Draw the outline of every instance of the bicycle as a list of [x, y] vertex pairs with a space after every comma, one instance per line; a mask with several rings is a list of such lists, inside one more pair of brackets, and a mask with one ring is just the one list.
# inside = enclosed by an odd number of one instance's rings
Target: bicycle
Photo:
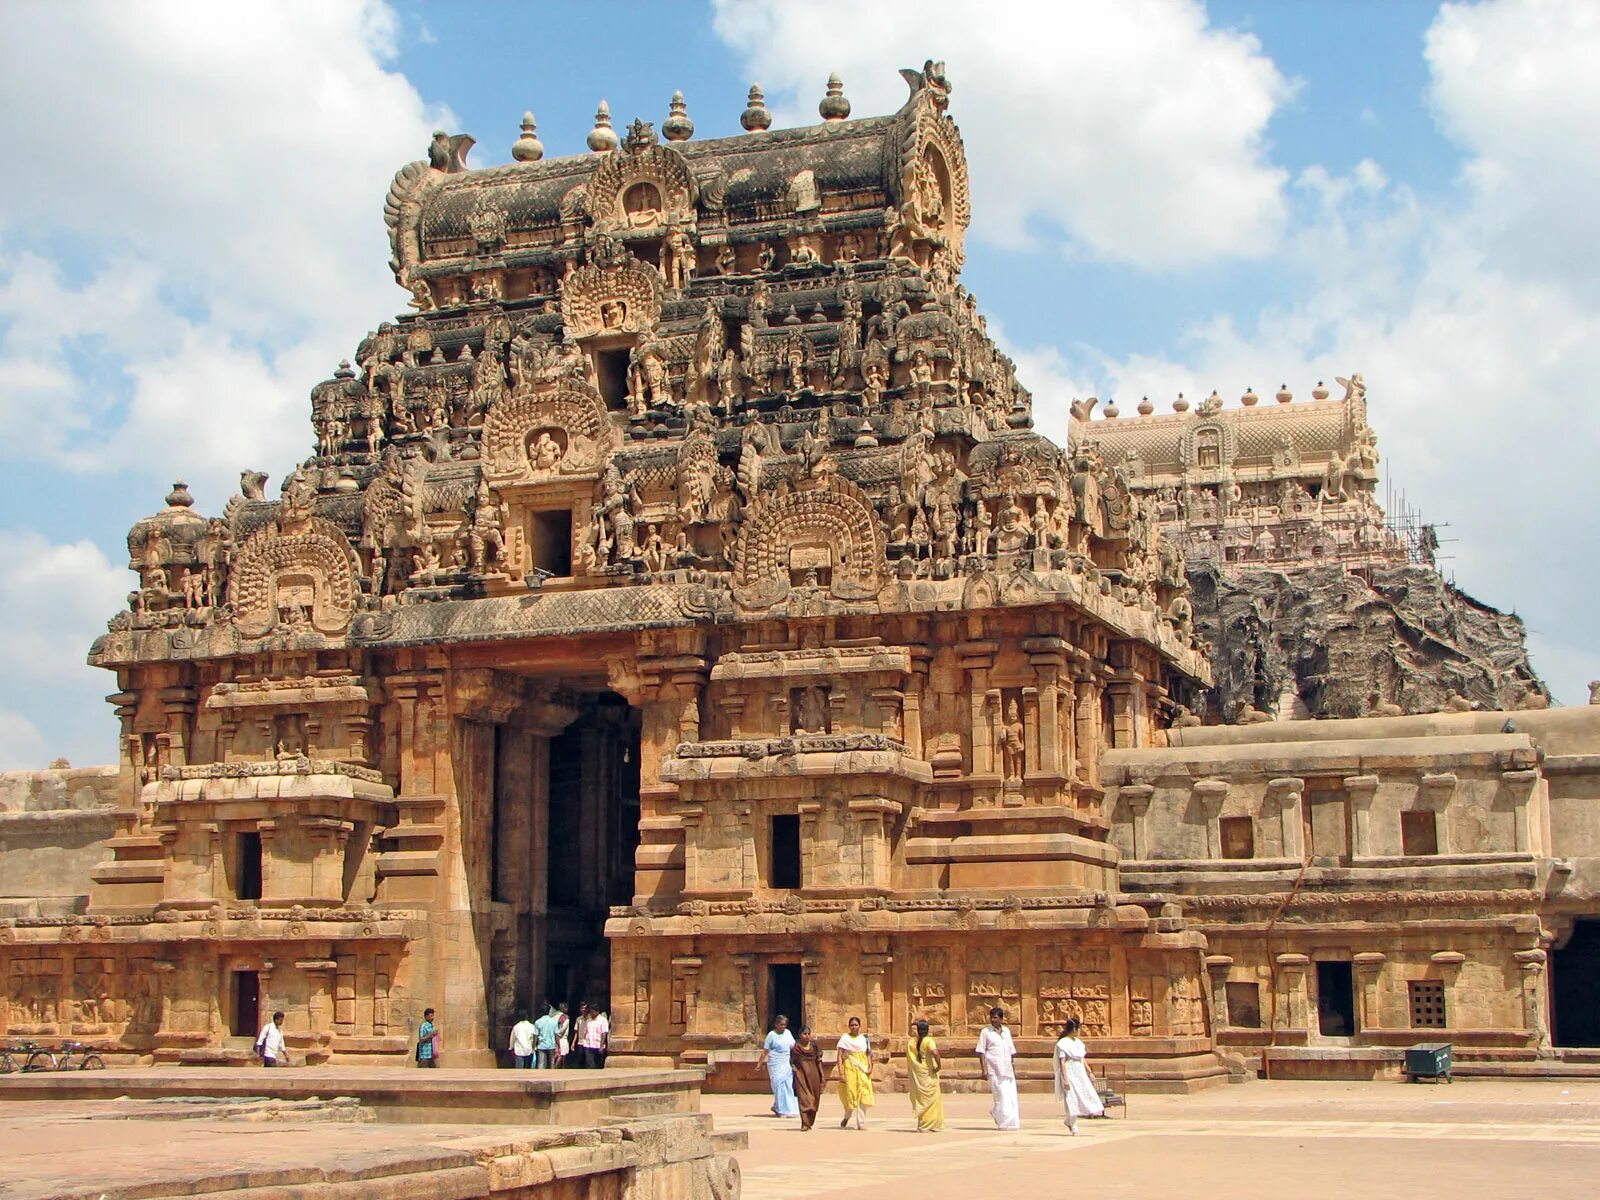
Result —
[[55, 1059], [48, 1049], [33, 1042], [24, 1042], [0, 1048], [0, 1074], [22, 1073], [54, 1069]]
[[99, 1054], [93, 1052], [89, 1046], [83, 1043], [70, 1042], [64, 1044], [55, 1057], [53, 1063], [54, 1069], [59, 1071], [72, 1070], [105, 1070], [105, 1062]]

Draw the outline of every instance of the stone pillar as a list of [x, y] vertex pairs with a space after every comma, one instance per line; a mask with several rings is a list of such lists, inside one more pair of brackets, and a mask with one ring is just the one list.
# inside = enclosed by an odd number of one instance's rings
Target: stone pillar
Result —
[[1200, 808], [1206, 823], [1206, 859], [1216, 859], [1221, 857], [1219, 820], [1221, 809], [1229, 795], [1230, 785], [1223, 779], [1196, 780], [1192, 785], [1192, 793]]
[[1131, 817], [1130, 826], [1133, 845], [1131, 859], [1142, 860], [1149, 854], [1147, 826], [1147, 815], [1154, 789], [1150, 784], [1128, 784], [1118, 788], [1118, 799], [1126, 802]]
[[1419, 782], [1417, 802], [1419, 808], [1435, 813], [1436, 850], [1442, 855], [1454, 852], [1447, 812], [1458, 786], [1458, 777], [1453, 773], [1424, 773]]
[[1546, 976], [1547, 956], [1545, 950], [1536, 948], [1514, 952], [1514, 957], [1521, 967], [1521, 990], [1524, 1026], [1534, 1036], [1535, 1046], [1541, 1057], [1550, 1055], [1550, 1032], [1547, 1017]]
[[1052, 635], [1023, 639], [1022, 648], [1027, 652], [1037, 680], [1037, 715], [1034, 721], [1037, 732], [1037, 752], [1029, 761], [1030, 774], [1058, 777], [1062, 775], [1062, 732], [1059, 721], [1061, 681], [1066, 662], [1066, 644], [1062, 638]]
[[739, 975], [739, 987], [741, 1010], [741, 1018], [747, 1041], [753, 1044], [760, 1040], [761, 1021], [756, 993], [756, 981], [755, 976], [756, 956], [752, 953], [740, 953], [732, 956]]
[[1537, 769], [1504, 770], [1501, 774], [1502, 785], [1512, 798], [1516, 851], [1524, 853], [1539, 853], [1542, 841], [1533, 820], [1534, 806], [1531, 802], [1541, 775]]
[[866, 1020], [868, 1032], [882, 1043], [886, 1041], [890, 1031], [884, 1021], [885, 976], [891, 959], [887, 951], [862, 951], [860, 958], [860, 970], [864, 980], [866, 995]]
[[1361, 1032], [1382, 1028], [1380, 986], [1382, 969], [1387, 957], [1383, 952], [1358, 952], [1353, 955], [1353, 969], [1358, 1007], [1356, 1031]]
[[1211, 990], [1213, 1026], [1214, 1030], [1231, 1025], [1226, 986], [1228, 975], [1234, 961], [1232, 957], [1224, 955], [1207, 955], [1203, 961], [1209, 976]]
[[163, 710], [168, 748], [167, 765], [176, 766], [188, 765], [189, 734], [196, 710], [196, 689], [185, 686], [163, 688], [158, 694]]
[[993, 641], [971, 641], [961, 643], [956, 647], [968, 676], [969, 728], [972, 751], [969, 774], [989, 777], [999, 773], [995, 759], [994, 722], [991, 705], [997, 701], [992, 697], [988, 674], [993, 664], [996, 645]]
[[1280, 953], [1275, 960], [1278, 970], [1278, 990], [1280, 994], [1280, 1006], [1278, 1028], [1295, 1029], [1308, 1029], [1308, 998], [1306, 992], [1306, 978], [1310, 960], [1306, 955], [1295, 953]]
[[1305, 860], [1303, 798], [1304, 780], [1293, 777], [1274, 778], [1268, 783], [1267, 799], [1269, 803], [1276, 803], [1279, 813], [1281, 847], [1283, 857], [1301, 861]]
[[671, 959], [674, 995], [672, 999], [674, 1010], [669, 1013], [671, 1024], [681, 1026], [686, 1034], [697, 1032], [695, 1025], [696, 1004], [698, 988], [698, 977], [703, 965], [703, 958], [697, 955], [674, 955]]
[[1367, 774], [1345, 777], [1344, 783], [1350, 806], [1350, 853], [1353, 858], [1368, 857], [1371, 853], [1370, 815], [1379, 781], [1377, 775]]
[[1100, 701], [1098, 685], [1091, 678], [1081, 678], [1076, 681], [1076, 746], [1078, 777], [1092, 786], [1098, 786], [1100, 781]]
[[802, 1012], [796, 1019], [803, 1023], [812, 1022], [821, 998], [824, 959], [817, 954], [805, 954], [801, 958], [802, 980]]

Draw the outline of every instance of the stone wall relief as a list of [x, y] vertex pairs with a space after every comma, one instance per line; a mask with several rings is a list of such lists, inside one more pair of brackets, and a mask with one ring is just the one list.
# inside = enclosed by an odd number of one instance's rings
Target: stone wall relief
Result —
[[313, 632], [332, 636], [346, 631], [354, 614], [360, 564], [341, 530], [323, 518], [310, 516], [308, 495], [301, 506], [287, 490], [280, 515], [273, 525], [254, 534], [238, 549], [229, 583], [229, 596], [234, 622], [244, 636], [259, 637], [275, 630]]
[[618, 241], [604, 234], [597, 234], [590, 246], [588, 263], [566, 276], [561, 285], [560, 304], [566, 340], [589, 338], [600, 334], [637, 334], [653, 329], [660, 320], [664, 290], [662, 278], [656, 270], [635, 257]]
[[884, 583], [885, 547], [881, 523], [871, 503], [855, 484], [826, 472], [792, 491], [762, 493], [745, 517], [735, 548], [733, 585], [736, 601], [745, 608], [766, 608], [781, 601], [794, 586], [820, 590], [838, 600], [873, 600]]
[[570, 378], [557, 390], [548, 390], [551, 385], [537, 385], [547, 390], [519, 391], [494, 403], [485, 415], [482, 441], [485, 476], [499, 482], [533, 480], [563, 476], [593, 476], [599, 472], [606, 457], [616, 448], [618, 437], [600, 394], [587, 384]]

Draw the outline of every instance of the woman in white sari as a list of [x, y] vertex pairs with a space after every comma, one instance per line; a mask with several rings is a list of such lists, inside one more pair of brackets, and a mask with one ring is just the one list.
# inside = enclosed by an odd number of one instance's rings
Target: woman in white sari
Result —
[[1054, 1093], [1063, 1103], [1066, 1125], [1075, 1136], [1079, 1116], [1098, 1117], [1104, 1116], [1104, 1107], [1090, 1077], [1086, 1064], [1087, 1051], [1084, 1042], [1076, 1036], [1082, 1024], [1077, 1018], [1070, 1018], [1062, 1028], [1062, 1032], [1054, 1050]]

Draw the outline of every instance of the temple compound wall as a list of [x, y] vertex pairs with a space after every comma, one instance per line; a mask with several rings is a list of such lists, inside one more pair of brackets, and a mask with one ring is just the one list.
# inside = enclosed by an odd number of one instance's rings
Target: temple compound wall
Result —
[[1074, 1014], [1146, 1085], [1186, 1089], [1223, 1078], [1207, 1016], [1203, 940], [1164, 896], [1125, 892], [1104, 806], [1103, 754], [1163, 743], [1172, 713], [1208, 680], [1187, 613], [1182, 566], [1120, 472], [1033, 433], [1030, 398], [959, 279], [971, 201], [942, 67], [926, 63], [898, 113], [856, 121], [835, 82], [813, 127], [777, 131], [754, 88], [737, 137], [698, 142], [680, 97], [660, 130], [638, 120], [620, 137], [602, 108], [586, 156], [546, 161], [530, 117], [507, 165], [469, 170], [470, 137], [444, 135], [396, 175], [385, 204], [395, 274], [416, 311], [377, 330], [311, 396], [316, 448], [271, 499], [253, 470], [219, 516], [200, 515], [182, 483], [127, 538], [136, 585], [89, 660], [115, 674], [120, 743], [114, 824], [78, 915], [0, 920], [0, 1036], [79, 1037], [127, 1060], [206, 1063], [244, 1060], [262, 1015], [282, 1007], [295, 1060], [406, 1064], [423, 1007], [436, 1008], [453, 1064], [493, 1064], [519, 1007], [590, 998], [613, 1014], [613, 1063], [705, 1063], [716, 1086], [754, 1086], [748, 1066], [775, 1011], [830, 1031], [861, 1014], [886, 1065], [917, 1017], [961, 1042], [995, 1002], [1006, 1006], [1033, 1075], [1043, 1081], [1058, 1023]]
[[61, 768], [0, 773], [0, 916], [56, 918], [82, 912], [87, 902], [89, 871], [106, 856], [106, 843], [115, 830], [114, 811], [118, 774], [115, 767]]
[[1600, 968], [1600, 705], [1529, 712], [1474, 713], [1172, 730], [1168, 748], [1107, 752], [1105, 764], [1112, 843], [1121, 850], [1124, 887], [1171, 897], [1206, 936], [1209, 998], [1219, 1044], [1254, 1061], [1268, 1055], [1276, 1074], [1364, 1074], [1393, 1067], [1398, 1048], [1428, 1040], [1453, 1041], [1460, 1058], [1492, 1062], [1548, 1057], [1560, 1048], [1600, 1043], [1593, 1002]]

